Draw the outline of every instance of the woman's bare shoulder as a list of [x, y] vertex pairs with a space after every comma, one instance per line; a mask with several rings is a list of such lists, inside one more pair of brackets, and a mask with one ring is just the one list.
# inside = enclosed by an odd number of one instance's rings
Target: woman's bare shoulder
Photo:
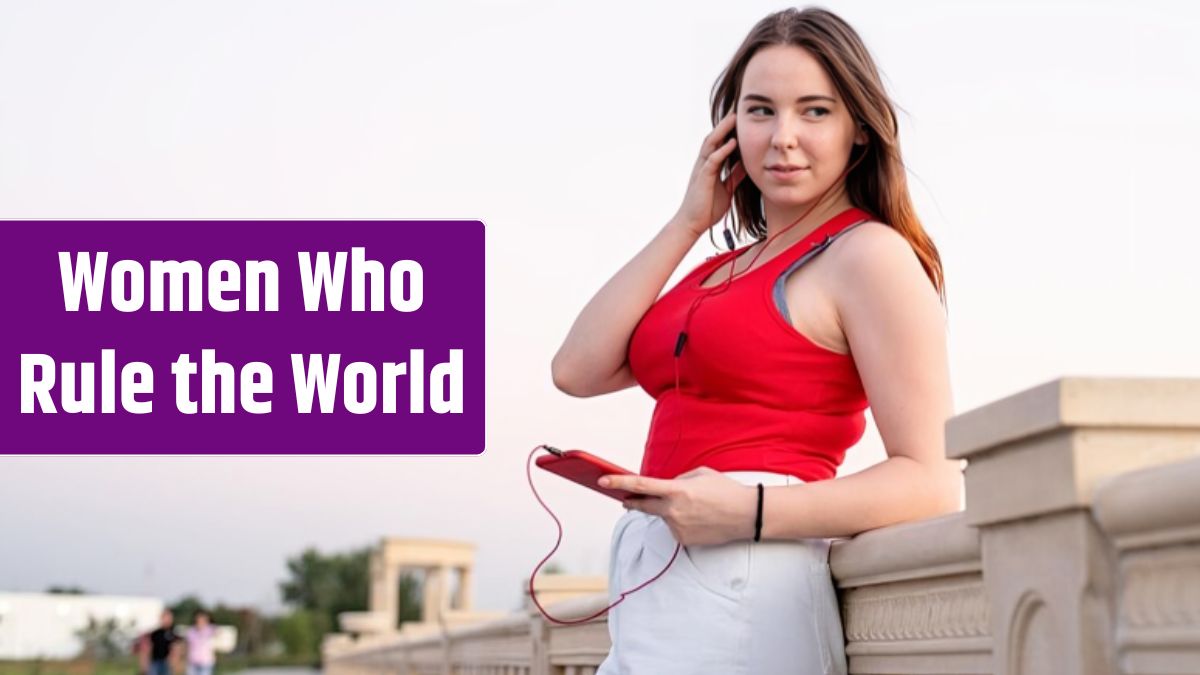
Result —
[[888, 224], [876, 221], [868, 221], [848, 232], [831, 246], [830, 287], [832, 300], [844, 327], [845, 312], [852, 307], [879, 307], [880, 301], [889, 306], [939, 306], [938, 296], [914, 248], [902, 234]]
[[918, 257], [907, 239], [896, 229], [885, 223], [877, 221], [868, 221], [849, 230], [830, 246], [831, 258], [834, 258], [837, 276], [847, 278], [859, 276], [866, 271], [884, 268], [892, 270], [901, 269], [908, 266], [917, 271], [922, 269]]
[[851, 251], [859, 255], [869, 255], [874, 248], [881, 247], [895, 246], [901, 244], [908, 246], [907, 240], [894, 227], [879, 221], [869, 220], [847, 230], [838, 240], [841, 244], [840, 250], [845, 254]]

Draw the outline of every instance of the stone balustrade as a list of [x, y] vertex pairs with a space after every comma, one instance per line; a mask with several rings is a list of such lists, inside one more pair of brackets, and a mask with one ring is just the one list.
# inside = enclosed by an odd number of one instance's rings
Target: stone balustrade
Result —
[[[966, 510], [947, 516], [883, 528], [833, 543], [830, 562], [839, 590], [850, 672], [866, 674], [971, 673], [1079, 675], [1200, 673], [1200, 379], [1063, 378], [960, 415], [947, 422], [947, 456], [965, 460]], [[569, 627], [544, 620], [536, 610], [421, 637], [374, 636], [356, 641], [332, 635], [325, 647], [325, 666], [331, 675], [584, 675], [593, 673], [610, 648], [604, 618]], [[557, 616], [585, 616], [604, 607], [608, 598], [600, 594], [557, 602], [546, 608]]]

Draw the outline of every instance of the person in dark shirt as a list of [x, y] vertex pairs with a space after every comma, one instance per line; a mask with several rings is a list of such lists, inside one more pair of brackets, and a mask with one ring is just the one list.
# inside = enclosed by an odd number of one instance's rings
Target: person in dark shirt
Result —
[[170, 663], [174, 643], [181, 639], [175, 632], [173, 615], [170, 610], [164, 610], [161, 616], [160, 627], [149, 633], [150, 657], [148, 675], [172, 675]]

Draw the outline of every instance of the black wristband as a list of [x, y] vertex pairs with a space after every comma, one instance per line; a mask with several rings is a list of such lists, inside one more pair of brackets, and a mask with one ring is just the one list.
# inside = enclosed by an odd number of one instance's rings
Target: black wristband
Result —
[[763, 514], [763, 502], [764, 488], [762, 483], [758, 483], [757, 486], [758, 493], [757, 504], [757, 511], [756, 516], [754, 541], [759, 542], [761, 538], [761, 534]]

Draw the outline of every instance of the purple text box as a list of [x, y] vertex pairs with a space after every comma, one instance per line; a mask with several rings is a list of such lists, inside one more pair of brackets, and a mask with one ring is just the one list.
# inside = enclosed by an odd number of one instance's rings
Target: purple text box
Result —
[[[0, 267], [5, 311], [0, 379], [0, 453], [239, 454], [479, 454], [485, 438], [484, 227], [480, 221], [279, 221], [4, 221], [3, 263]], [[220, 387], [214, 387], [217, 412], [186, 414], [178, 409], [172, 364], [184, 352], [199, 365], [202, 348], [215, 350], [215, 359], [235, 367], [234, 413], [219, 413]], [[196, 261], [202, 267], [201, 311], [187, 311], [190, 294], [183, 292], [184, 311], [153, 311], [151, 261]], [[342, 355], [331, 413], [322, 413], [316, 397], [310, 413], [299, 413], [291, 354], [300, 354], [306, 367], [311, 354]], [[300, 252], [308, 252], [314, 265], [320, 252], [328, 252], [331, 270], [336, 270], [336, 253], [346, 254], [341, 311], [330, 312], [323, 295], [317, 311], [305, 311]], [[87, 294], [80, 293], [80, 311], [66, 311], [59, 252], [67, 252], [73, 269], [80, 261], [76, 254], [88, 252], [94, 269], [101, 251], [109, 253], [99, 311], [88, 311]], [[33, 412], [22, 413], [22, 355], [48, 355], [54, 362], [53, 415], [34, 402]], [[366, 260], [381, 263], [384, 311], [351, 311], [352, 254], [359, 247]], [[94, 362], [94, 413], [70, 413], [63, 411], [63, 362]], [[263, 362], [271, 368], [273, 390], [254, 399], [271, 402], [271, 413], [253, 414], [240, 406], [241, 384], [236, 374], [249, 362]], [[247, 311], [248, 261], [274, 261], [278, 269], [278, 311], [267, 311], [265, 284], [258, 311]], [[137, 360], [153, 369], [153, 392], [137, 398], [151, 403], [153, 412], [138, 415], [123, 409], [122, 367]], [[240, 291], [225, 291], [216, 300], [238, 300], [241, 311], [220, 312], [210, 302], [211, 279], [230, 287], [231, 274], [210, 277], [216, 260], [228, 260], [240, 267]], [[133, 307], [136, 269], [125, 262], [120, 268], [126, 292], [113, 301], [113, 267], [121, 260], [135, 261], [142, 267], [142, 306], [134, 312], [116, 309]], [[114, 349], [113, 412], [103, 413], [102, 349]], [[395, 412], [384, 412], [385, 363], [404, 364], [408, 373], [395, 377]], [[423, 354], [421, 412], [411, 411], [416, 354]], [[345, 398], [345, 370], [352, 361], [371, 365], [358, 366], [349, 410]], [[442, 411], [434, 410], [432, 373], [442, 363], [440, 376]], [[201, 403], [201, 375], [190, 375], [190, 401]], [[375, 406], [366, 413], [369, 396], [362, 386], [371, 376], [375, 375]], [[449, 404], [454, 400], [453, 349], [459, 352], [457, 409]], [[364, 275], [366, 309], [370, 310], [370, 275]], [[417, 309], [412, 294], [419, 275], [421, 292]], [[170, 286], [163, 283], [164, 307], [169, 310]], [[29, 377], [46, 377], [45, 369], [30, 367]], [[402, 310], [392, 307], [393, 290]], [[81, 389], [77, 364], [76, 393]]]

